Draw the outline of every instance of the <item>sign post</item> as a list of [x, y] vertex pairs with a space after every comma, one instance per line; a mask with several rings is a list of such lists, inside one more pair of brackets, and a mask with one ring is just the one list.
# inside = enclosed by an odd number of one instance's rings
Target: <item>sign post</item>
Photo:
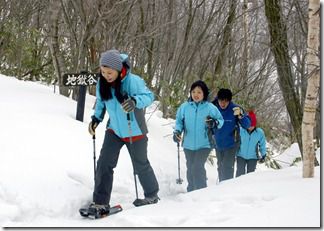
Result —
[[63, 77], [63, 85], [66, 86], [70, 86], [74, 87], [75, 86], [79, 86], [79, 92], [77, 104], [76, 119], [82, 122], [83, 122], [86, 93], [87, 86], [94, 85], [96, 85], [98, 77], [98, 73], [88, 73], [87, 71], [83, 71], [78, 74], [72, 74], [74, 73], [68, 74], [64, 74]]

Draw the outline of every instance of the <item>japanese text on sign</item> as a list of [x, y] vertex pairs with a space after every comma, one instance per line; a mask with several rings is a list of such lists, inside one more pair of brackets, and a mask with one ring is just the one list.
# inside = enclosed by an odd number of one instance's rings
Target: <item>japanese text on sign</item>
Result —
[[98, 76], [97, 76], [98, 74], [93, 73], [90, 73], [86, 74], [64, 74], [63, 77], [63, 85], [68, 86], [84, 86], [95, 85], [97, 82]]

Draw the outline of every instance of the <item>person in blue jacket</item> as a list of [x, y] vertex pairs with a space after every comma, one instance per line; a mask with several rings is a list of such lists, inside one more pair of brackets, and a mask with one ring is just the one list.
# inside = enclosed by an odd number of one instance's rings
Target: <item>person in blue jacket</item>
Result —
[[[256, 168], [257, 163], [258, 159], [261, 163], [264, 162], [266, 155], [266, 140], [264, 132], [260, 127], [256, 127], [256, 122], [257, 124], [255, 113], [251, 111], [248, 115], [251, 119], [251, 126], [247, 129], [240, 129], [240, 133], [241, 141], [240, 148], [237, 154], [237, 162], [236, 177], [240, 176], [247, 173], [254, 172]], [[259, 150], [261, 154], [260, 157]]]
[[100, 76], [96, 88], [96, 105], [92, 120], [89, 125], [89, 133], [95, 136], [95, 129], [103, 119], [106, 112], [109, 114], [109, 118], [106, 131], [99, 158], [97, 162], [97, 168], [95, 178], [95, 185], [93, 195], [93, 201], [89, 208], [94, 210], [109, 209], [109, 204], [112, 190], [114, 169], [116, 166], [121, 148], [126, 145], [130, 155], [134, 169], [134, 173], [138, 175], [140, 183], [143, 188], [145, 199], [145, 203], [149, 204], [158, 202], [158, 196], [159, 186], [155, 175], [147, 156], [147, 144], [148, 140], [147, 135], [148, 131], [146, 126], [144, 109], [152, 103], [154, 99], [154, 95], [147, 87], [143, 79], [136, 75], [131, 73], [127, 54], [122, 54], [116, 50], [109, 50], [101, 54], [100, 61]]
[[[183, 103], [177, 110], [175, 128], [173, 138], [174, 141], [178, 143], [182, 141], [182, 146], [183, 146], [186, 159], [187, 174], [186, 175], [188, 183], [187, 190], [188, 192], [202, 188], [207, 187], [206, 171], [204, 165], [213, 146], [212, 141], [213, 136], [209, 134], [211, 130], [220, 129], [223, 125], [224, 121], [218, 109], [211, 103], [207, 101], [207, 99], [209, 92], [208, 88], [204, 82], [200, 80], [198, 80], [191, 85], [190, 92], [190, 97], [188, 101]], [[183, 138], [180, 137], [183, 132]]]
[[217, 163], [218, 176], [219, 182], [230, 179], [234, 177], [234, 171], [235, 157], [237, 152], [240, 145], [240, 125], [244, 128], [250, 127], [250, 120], [247, 115], [240, 106], [232, 102], [232, 92], [228, 89], [221, 88], [218, 92], [216, 97], [213, 102], [219, 110], [222, 115], [224, 120], [224, 124], [222, 128], [215, 131], [215, 137], [216, 143], [215, 147], [216, 151]]

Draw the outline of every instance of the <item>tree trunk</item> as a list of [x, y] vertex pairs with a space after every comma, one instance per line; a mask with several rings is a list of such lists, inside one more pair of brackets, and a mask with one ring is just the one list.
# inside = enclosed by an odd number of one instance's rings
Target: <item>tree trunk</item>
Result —
[[[155, 39], [153, 36], [152, 38], [147, 40], [145, 44], [146, 48], [147, 56], [147, 83], [149, 88], [152, 88], [152, 82], [154, 75], [153, 65], [153, 61], [154, 55], [153, 57], [155, 43]], [[152, 27], [156, 26], [155, 25], [156, 12], [156, 8], [155, 1], [150, 1], [152, 14], [151, 22], [150, 22]]]
[[58, 30], [58, 23], [60, 8], [60, 2], [55, 0], [50, 1], [50, 6], [49, 8], [51, 9], [48, 26], [49, 26], [49, 38], [48, 43], [51, 53], [53, 64], [57, 77], [57, 81], [54, 81], [59, 83], [59, 88], [60, 94], [61, 94], [68, 97], [69, 93], [68, 87], [63, 86], [62, 82], [62, 77], [64, 73], [65, 69], [65, 63], [62, 56], [60, 54]]
[[303, 178], [309, 178], [314, 177], [314, 162], [315, 158], [314, 145], [313, 141], [314, 137], [315, 118], [318, 95], [320, 84], [320, 79], [319, 42], [320, 18], [320, 0], [309, 0], [309, 13], [307, 51], [307, 66], [309, 75], [307, 88], [302, 127], [303, 151]]
[[[243, 15], [243, 21], [242, 19], [243, 33], [244, 37], [243, 38], [243, 46], [242, 57], [240, 67], [240, 74], [241, 78], [239, 78], [239, 81], [242, 81], [242, 84], [240, 84], [240, 89], [246, 89], [248, 81], [248, 72], [250, 59], [250, 55], [249, 46], [250, 46], [249, 41], [249, 19], [248, 0], [244, 0], [243, 3], [243, 9], [242, 7]], [[246, 95], [250, 92], [246, 91], [243, 91], [243, 95]], [[245, 98], [245, 97], [246, 96], [242, 97]]]
[[287, 29], [284, 22], [280, 5], [280, 0], [265, 0], [265, 12], [268, 22], [268, 26], [270, 34], [271, 44], [271, 49], [276, 63], [279, 82], [279, 84], [285, 103], [294, 131], [294, 136], [298, 143], [300, 149], [302, 152], [302, 138], [301, 134], [302, 114], [302, 108], [299, 95], [295, 92], [295, 88], [294, 81], [289, 55], [287, 32]]
[[[214, 73], [214, 78], [215, 80], [219, 78], [222, 79], [223, 69], [223, 64], [225, 61], [225, 57], [226, 57], [225, 53], [227, 49], [230, 44], [231, 37], [231, 33], [235, 19], [236, 12], [237, 0], [231, 0], [230, 5], [228, 16], [226, 24], [224, 28], [220, 51], [217, 57], [216, 57]], [[217, 83], [214, 80], [212, 83], [211, 89], [218, 87], [214, 85]]]
[[[229, 9], [228, 16], [224, 30], [219, 54], [216, 58], [215, 71], [214, 69], [215, 74], [214, 78], [216, 79], [218, 78], [222, 78], [223, 66], [225, 54], [225, 52], [230, 42], [231, 38], [231, 33], [235, 19], [235, 13], [237, 4], [237, 0], [231, 0]], [[212, 89], [217, 87], [215, 85], [214, 87], [215, 81], [213, 81], [212, 85]]]

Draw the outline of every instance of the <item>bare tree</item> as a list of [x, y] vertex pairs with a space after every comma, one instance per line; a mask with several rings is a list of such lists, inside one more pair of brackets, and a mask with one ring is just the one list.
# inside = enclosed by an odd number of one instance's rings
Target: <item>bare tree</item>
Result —
[[[222, 82], [225, 77], [227, 76], [222, 76], [224, 75], [223, 70], [224, 72], [224, 61], [225, 63], [226, 51], [228, 49], [230, 49], [231, 33], [233, 27], [234, 19], [235, 21], [236, 9], [238, 1], [236, 0], [230, 0], [230, 4], [227, 18], [225, 26], [223, 31], [223, 35], [221, 38], [221, 46], [220, 51], [216, 58], [215, 65], [214, 74], [216, 79], [219, 78]], [[216, 86], [212, 85], [213, 89]]]
[[[269, 1], [249, 0], [191, 0], [185, 1], [163, 0], [121, 0], [117, 1], [97, 0], [26, 0], [27, 3], [18, 0], [0, 1], [0, 71], [4, 74], [19, 76], [25, 75], [26, 79], [36, 80], [36, 71], [47, 78], [60, 80], [64, 73], [85, 70], [98, 71], [98, 60], [101, 52], [114, 48], [129, 54], [132, 72], [143, 77], [159, 101], [164, 117], [174, 117], [177, 107], [187, 98], [192, 81], [199, 79], [206, 81], [211, 91], [211, 98], [221, 86], [231, 88], [234, 94], [234, 100], [244, 106], [255, 106], [260, 124], [269, 133], [269, 137], [281, 137], [291, 130], [292, 137], [300, 143], [302, 112], [306, 91], [306, 74], [307, 0], [291, 0], [273, 1], [282, 8], [272, 7], [270, 11], [263, 11], [269, 8]], [[268, 30], [266, 13], [280, 16], [269, 23], [271, 30]], [[68, 95], [68, 89], [60, 86], [61, 94]], [[34, 39], [30, 39], [34, 30], [41, 33]], [[277, 37], [268, 42], [269, 32], [271, 36], [278, 32]], [[91, 87], [91, 93], [95, 95], [95, 87]], [[72, 96], [77, 99], [77, 89]], [[46, 41], [48, 46], [42, 46]], [[45, 65], [52, 60], [51, 65]]]
[[249, 30], [249, 26], [248, 7], [249, 7], [248, 0], [244, 0], [242, 9], [243, 13], [242, 28], [243, 26], [243, 39], [244, 37], [243, 45], [242, 58], [243, 56], [240, 66], [240, 73], [241, 79], [245, 80], [244, 81], [244, 85], [241, 87], [244, 88], [245, 88], [248, 82], [247, 80], [248, 78], [248, 70], [250, 59], [250, 47]]
[[300, 101], [300, 96], [295, 91], [294, 77], [293, 75], [289, 53], [287, 33], [287, 30], [281, 9], [280, 2], [279, 0], [265, 0], [265, 13], [268, 21], [268, 25], [270, 34], [271, 44], [271, 49], [275, 59], [277, 70], [280, 88], [284, 97], [285, 103], [293, 128], [295, 136], [299, 146], [302, 151], [301, 121], [302, 123], [302, 107]]
[[50, 2], [49, 9], [48, 27], [47, 32], [48, 30], [48, 45], [49, 47], [53, 65], [55, 69], [55, 72], [57, 77], [55, 82], [59, 83], [59, 90], [61, 95], [67, 96], [69, 95], [69, 91], [68, 87], [63, 86], [63, 75], [65, 72], [66, 68], [65, 66], [66, 64], [62, 54], [60, 51], [59, 40], [60, 39], [59, 32], [59, 21], [61, 17], [61, 5], [60, 1], [55, 0], [51, 0]]
[[315, 125], [315, 118], [317, 105], [318, 95], [320, 84], [320, 72], [319, 49], [320, 13], [320, 4], [319, 0], [309, 0], [309, 14], [308, 31], [307, 68], [309, 73], [307, 90], [305, 103], [304, 108], [303, 122], [302, 126], [303, 152], [303, 177], [306, 178], [314, 177], [314, 159], [315, 161], [314, 145], [313, 141], [314, 137], [313, 133]]

